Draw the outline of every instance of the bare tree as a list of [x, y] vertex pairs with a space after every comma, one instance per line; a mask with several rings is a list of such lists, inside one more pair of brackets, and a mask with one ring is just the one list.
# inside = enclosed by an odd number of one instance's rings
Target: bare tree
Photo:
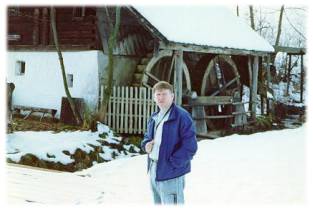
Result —
[[278, 25], [277, 34], [275, 44], [275, 49], [278, 45], [279, 46], [280, 39], [281, 35], [282, 27], [282, 22], [284, 10], [284, 6], [283, 4], [280, 10], [280, 13]]
[[106, 14], [109, 24], [109, 30], [110, 32], [108, 44], [108, 76], [106, 86], [105, 84], [103, 99], [101, 103], [99, 114], [99, 120], [102, 121], [104, 120], [106, 113], [107, 106], [109, 102], [111, 95], [113, 84], [113, 69], [114, 63], [113, 54], [113, 50], [116, 44], [117, 40], [117, 35], [119, 30], [120, 22], [120, 10], [121, 8], [117, 6], [115, 10], [115, 23], [114, 28], [112, 21], [111, 21], [108, 9], [106, 9]]
[[249, 8], [250, 16], [250, 21], [252, 29], [255, 30], [254, 14], [254, 13], [252, 4], [251, 6], [250, 4]]
[[238, 18], [239, 16], [239, 5], [237, 5], [236, 7], [236, 11]]
[[50, 12], [50, 18], [53, 35], [54, 42], [58, 55], [62, 73], [63, 83], [66, 95], [72, 111], [74, 115], [77, 125], [81, 125], [82, 124], [82, 120], [78, 112], [73, 100], [69, 91], [67, 82], [66, 78], [65, 67], [64, 65], [62, 53], [59, 46], [57, 31], [56, 27], [55, 14], [55, 8], [51, 7]]

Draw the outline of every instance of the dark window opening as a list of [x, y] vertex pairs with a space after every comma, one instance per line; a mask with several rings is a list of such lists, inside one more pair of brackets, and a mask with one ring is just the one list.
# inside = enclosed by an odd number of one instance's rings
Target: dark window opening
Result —
[[85, 8], [81, 7], [75, 7], [73, 10], [73, 18], [83, 18], [85, 15]]
[[16, 75], [24, 75], [25, 73], [25, 68], [26, 70], [25, 66], [26, 66], [24, 61], [17, 61], [16, 64]]
[[73, 87], [73, 74], [67, 74], [66, 77], [68, 87]]

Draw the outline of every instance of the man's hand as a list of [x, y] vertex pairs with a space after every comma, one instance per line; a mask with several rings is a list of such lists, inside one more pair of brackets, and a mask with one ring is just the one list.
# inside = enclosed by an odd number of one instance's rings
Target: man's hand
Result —
[[147, 153], [151, 153], [152, 151], [153, 146], [154, 144], [154, 140], [153, 140], [149, 142], [145, 145], [145, 149]]

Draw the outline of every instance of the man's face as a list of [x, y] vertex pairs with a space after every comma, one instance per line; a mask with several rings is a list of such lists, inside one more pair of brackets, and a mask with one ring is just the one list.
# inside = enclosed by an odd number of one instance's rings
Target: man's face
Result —
[[156, 90], [154, 94], [154, 100], [158, 106], [158, 107], [162, 108], [166, 108], [170, 106], [173, 103], [174, 95], [169, 89], [162, 89], [160, 90]]

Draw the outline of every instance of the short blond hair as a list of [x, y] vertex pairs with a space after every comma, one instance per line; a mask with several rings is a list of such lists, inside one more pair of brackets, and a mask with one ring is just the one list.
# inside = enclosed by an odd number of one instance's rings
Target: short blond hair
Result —
[[173, 93], [173, 86], [169, 83], [165, 81], [160, 81], [158, 82], [154, 85], [152, 90], [154, 94], [156, 90], [166, 90], [166, 89], [170, 90], [171, 93]]

